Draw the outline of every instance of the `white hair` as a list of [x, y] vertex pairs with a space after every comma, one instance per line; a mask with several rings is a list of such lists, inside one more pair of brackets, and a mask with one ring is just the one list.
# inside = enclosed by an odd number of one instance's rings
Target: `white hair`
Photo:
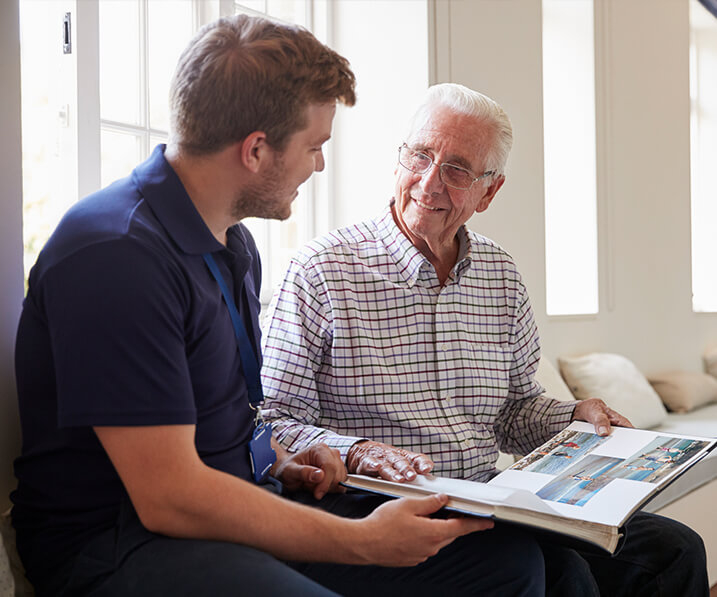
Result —
[[430, 86], [423, 100], [410, 121], [408, 138], [412, 135], [434, 108], [443, 107], [461, 114], [468, 115], [492, 127], [495, 131], [493, 146], [486, 151], [486, 170], [493, 170], [498, 174], [503, 174], [513, 140], [511, 123], [507, 115], [500, 105], [490, 98], [474, 90], [459, 84], [449, 83], [444, 83]]

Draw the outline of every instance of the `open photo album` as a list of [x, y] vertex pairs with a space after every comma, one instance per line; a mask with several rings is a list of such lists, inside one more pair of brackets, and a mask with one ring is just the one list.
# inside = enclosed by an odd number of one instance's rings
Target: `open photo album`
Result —
[[566, 429], [486, 483], [432, 476], [421, 476], [412, 482], [398, 483], [360, 475], [350, 475], [345, 486], [395, 497], [419, 496], [442, 492], [449, 496], [448, 509], [464, 513], [532, 527], [613, 553], [618, 549], [623, 533], [623, 526], [633, 514], [714, 448], [717, 440], [710, 438], [683, 436], [644, 430], [613, 427], [611, 434], [605, 437], [597, 436], [591, 423], [573, 422]]

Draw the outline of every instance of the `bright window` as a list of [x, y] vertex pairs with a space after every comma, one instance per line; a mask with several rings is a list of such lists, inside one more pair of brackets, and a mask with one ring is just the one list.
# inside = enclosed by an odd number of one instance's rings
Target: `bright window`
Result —
[[[77, 58], [81, 44], [74, 43], [73, 54], [63, 55], [61, 30], [66, 7], [55, 0], [21, 0], [24, 212], [25, 266], [27, 275], [39, 252], [62, 215], [83, 192], [78, 191], [78, 148], [91, 146], [77, 129], [77, 90], [99, 86], [96, 111], [99, 115], [99, 170], [93, 178], [103, 186], [128, 175], [135, 166], [145, 159], [156, 145], [168, 141], [168, 96], [170, 80], [180, 54], [193, 33], [204, 23], [222, 12], [260, 14], [312, 28], [321, 39], [326, 39], [328, 6], [326, 0], [253, 0], [244, 2], [193, 0], [99, 0], [97, 22], [99, 46], [99, 64], [88, 69]], [[312, 179], [301, 188], [290, 219], [285, 222], [246, 220], [256, 237], [263, 262], [264, 278], [262, 300], [268, 302], [294, 251], [317, 233], [315, 204], [318, 190], [326, 184]], [[72, 27], [82, 17], [72, 13]]]
[[546, 265], [547, 315], [593, 314], [598, 312], [595, 110], [593, 0], [543, 0], [543, 67]]
[[100, 73], [101, 182], [103, 187], [117, 179], [128, 175], [134, 167], [146, 158], [157, 143], [166, 142], [168, 130], [168, 93], [171, 76], [180, 54], [198, 25], [194, 18], [194, 5], [186, 0], [164, 0], [160, 2], [144, 0], [99, 0]]
[[692, 276], [693, 310], [699, 312], [717, 312], [717, 279], [715, 264], [717, 257], [717, 172], [717, 60], [717, 19], [695, 0], [690, 1], [691, 42], [690, 47], [691, 136], [691, 204], [692, 226]]
[[[327, 231], [316, 226], [316, 209], [319, 202], [325, 202], [325, 173], [316, 173], [299, 188], [299, 193], [292, 205], [292, 215], [285, 221], [276, 221], [253, 218], [249, 218], [244, 221], [254, 237], [262, 259], [262, 284], [261, 301], [266, 304], [270, 301], [275, 287], [281, 282], [290, 260], [299, 248], [318, 234]], [[308, 28], [323, 42], [326, 38], [326, 2], [319, 2], [308, 0], [244, 0], [234, 2], [234, 14], [242, 13], [267, 16], [286, 22], [297, 24]], [[324, 155], [328, 153], [328, 147], [324, 145]]]
[[62, 4], [51, 0], [22, 0], [20, 6], [22, 126], [23, 152], [23, 219], [24, 261], [26, 278], [42, 247], [64, 212], [76, 199], [76, 181], [70, 181], [65, 157], [67, 151], [74, 151], [68, 141], [70, 119], [75, 117], [70, 111], [64, 79], [67, 56], [63, 55], [61, 31], [64, 14]]

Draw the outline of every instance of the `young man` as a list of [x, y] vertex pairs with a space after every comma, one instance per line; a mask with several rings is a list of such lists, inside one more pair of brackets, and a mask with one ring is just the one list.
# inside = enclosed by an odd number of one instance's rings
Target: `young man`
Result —
[[[329, 138], [336, 102], [354, 103], [354, 78], [345, 60], [302, 29], [243, 16], [219, 20], [201, 30], [181, 56], [171, 87], [172, 130], [168, 147], [161, 146], [128, 177], [79, 202], [65, 216], [33, 267], [17, 335], [16, 368], [24, 447], [14, 466], [19, 486], [12, 496], [18, 550], [38, 595], [321, 595], [361, 593], [396, 594], [407, 588], [416, 594], [543, 594], [542, 557], [537, 545], [516, 535], [487, 541], [489, 521], [429, 517], [446, 503], [445, 495], [386, 503], [334, 493], [346, 473], [337, 452], [321, 444], [290, 455], [277, 445], [260, 416], [258, 293], [261, 271], [255, 244], [240, 220], [247, 216], [286, 219], [300, 183], [324, 166], [321, 146]], [[276, 495], [276, 478], [288, 489], [308, 489], [324, 509], [307, 507]], [[498, 572], [484, 556], [488, 550], [516, 560]]]

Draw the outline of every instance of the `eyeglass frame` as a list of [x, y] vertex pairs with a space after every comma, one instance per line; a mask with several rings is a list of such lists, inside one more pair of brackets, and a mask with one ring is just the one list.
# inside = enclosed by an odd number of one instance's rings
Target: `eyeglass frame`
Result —
[[[408, 170], [417, 174], [424, 174], [430, 170], [433, 165], [437, 166], [439, 170], [439, 178], [442, 184], [451, 188], [458, 190], [470, 190], [475, 182], [496, 174], [497, 170], [492, 170], [486, 171], [477, 177], [475, 173], [468, 169], [448, 162], [437, 163], [431, 156], [421, 151], [416, 150], [410, 147], [404, 142], [398, 149], [398, 161], [400, 165]], [[473, 177], [472, 181], [468, 187], [458, 187], [446, 182], [443, 177], [443, 166], [448, 166], [465, 172], [469, 175]], [[424, 156], [430, 160], [429, 164], [423, 171], [414, 170], [403, 163], [400, 158], [401, 152], [405, 148], [413, 152]]]

